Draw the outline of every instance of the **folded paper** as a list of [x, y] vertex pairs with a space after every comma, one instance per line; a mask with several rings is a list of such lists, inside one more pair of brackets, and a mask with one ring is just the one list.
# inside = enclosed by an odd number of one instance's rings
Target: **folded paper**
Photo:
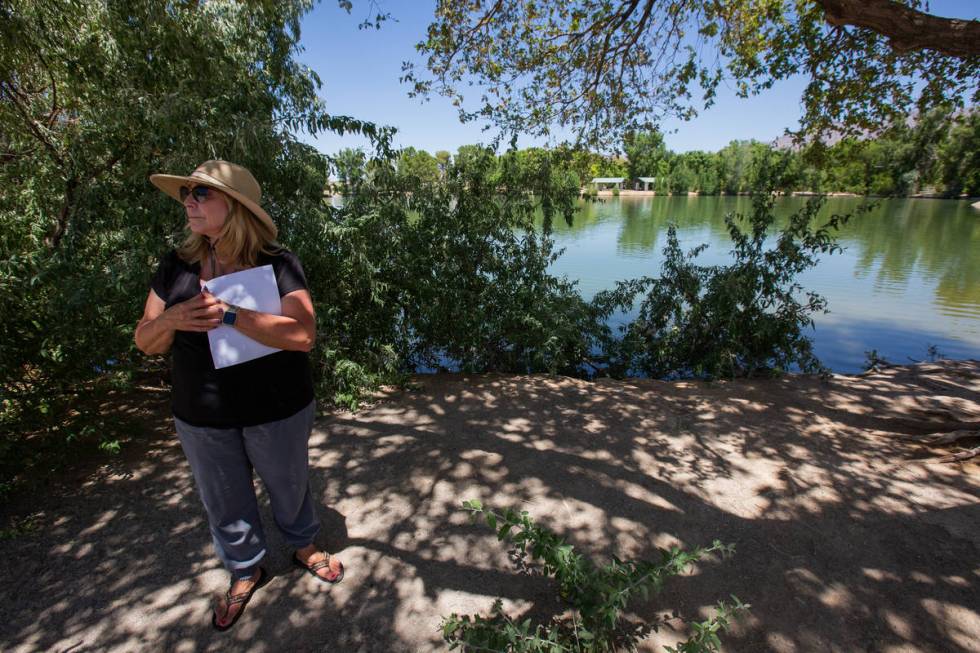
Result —
[[[219, 299], [245, 309], [266, 313], [281, 315], [281, 302], [273, 268], [271, 264], [217, 277], [206, 282], [205, 288]], [[274, 353], [281, 350], [260, 343], [242, 333], [233, 327], [222, 324], [208, 332], [211, 353], [215, 368], [219, 369], [239, 364]]]

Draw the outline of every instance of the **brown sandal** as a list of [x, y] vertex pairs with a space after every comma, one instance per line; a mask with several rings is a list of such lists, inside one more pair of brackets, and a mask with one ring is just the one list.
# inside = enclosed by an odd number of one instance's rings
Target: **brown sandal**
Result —
[[232, 606], [241, 604], [241, 607], [229, 623], [223, 626], [218, 624], [217, 604], [212, 613], [212, 627], [219, 631], [225, 631], [233, 627], [244, 612], [247, 604], [255, 591], [265, 584], [268, 580], [268, 576], [264, 568], [260, 568], [260, 573], [259, 577], [248, 591], [238, 594], [232, 595], [230, 587], [224, 595], [225, 605], [224, 615], [227, 615]]
[[324, 560], [308, 565], [304, 563], [294, 554], [292, 558], [293, 564], [305, 570], [319, 580], [331, 584], [339, 583], [344, 577], [345, 571], [342, 563], [338, 561], [340, 568], [335, 577], [331, 579], [322, 576], [317, 573], [319, 570], [329, 566], [333, 556], [326, 552], [322, 552], [327, 556]]

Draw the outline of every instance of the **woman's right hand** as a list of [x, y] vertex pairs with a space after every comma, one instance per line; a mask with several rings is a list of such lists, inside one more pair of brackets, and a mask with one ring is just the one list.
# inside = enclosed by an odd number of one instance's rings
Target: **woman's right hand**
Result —
[[162, 316], [173, 330], [204, 332], [209, 331], [219, 326], [222, 322], [223, 311], [219, 300], [210, 294], [198, 293], [192, 298], [176, 304], [167, 309]]

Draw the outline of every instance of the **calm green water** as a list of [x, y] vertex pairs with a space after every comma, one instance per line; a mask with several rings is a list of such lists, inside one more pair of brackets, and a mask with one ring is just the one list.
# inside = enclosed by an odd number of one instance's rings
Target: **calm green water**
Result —
[[[873, 211], [855, 219], [842, 230], [839, 241], [846, 251], [826, 258], [801, 278], [805, 288], [821, 293], [828, 301], [829, 314], [816, 316], [815, 347], [822, 362], [838, 372], [861, 371], [866, 351], [876, 349], [880, 355], [895, 363], [927, 359], [930, 344], [947, 358], [980, 358], [980, 212], [965, 201], [910, 199], [881, 201]], [[606, 199], [602, 204], [584, 204], [571, 227], [560, 220], [554, 226], [555, 241], [566, 250], [551, 269], [579, 282], [579, 289], [588, 300], [598, 291], [612, 287], [617, 280], [659, 274], [668, 223], [676, 223], [683, 248], [707, 242], [710, 246], [700, 260], [707, 264], [728, 262], [731, 245], [723, 219], [728, 212], [749, 213], [752, 201], [746, 197], [646, 197]], [[830, 198], [820, 215], [853, 212], [863, 201], [856, 198]], [[805, 204], [805, 198], [782, 198], [776, 205], [777, 216], [787, 216]]]

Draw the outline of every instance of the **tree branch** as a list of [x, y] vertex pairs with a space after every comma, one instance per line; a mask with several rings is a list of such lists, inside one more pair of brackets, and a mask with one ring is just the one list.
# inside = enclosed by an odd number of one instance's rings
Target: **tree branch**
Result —
[[24, 106], [19, 96], [17, 88], [11, 83], [3, 80], [0, 84], [0, 90], [5, 91], [12, 104], [21, 116], [27, 126], [37, 139], [50, 153], [52, 157], [60, 166], [64, 166], [64, 159], [62, 154], [54, 144], [44, 135], [38, 122], [31, 116], [28, 108]]
[[826, 19], [831, 25], [838, 26], [850, 25], [869, 29], [888, 38], [892, 48], [899, 52], [925, 49], [962, 59], [980, 56], [980, 21], [943, 18], [922, 12], [892, 0], [815, 0], [824, 10]]
[[78, 179], [73, 175], [66, 181], [65, 198], [56, 223], [51, 233], [46, 236], [45, 243], [49, 249], [54, 250], [58, 248], [63, 237], [67, 230], [76, 196], [79, 185]]
[[502, 7], [503, 0], [497, 0], [494, 5], [480, 18], [474, 26], [459, 36], [455, 43], [455, 47], [449, 52], [444, 65], [446, 72], [450, 68], [453, 60], [459, 52], [463, 50], [464, 46], [468, 46], [472, 39], [472, 36], [477, 33], [489, 24], [494, 16]]
[[53, 250], [58, 248], [62, 239], [67, 232], [78, 193], [82, 188], [83, 184], [90, 182], [115, 166], [127, 152], [129, 146], [124, 146], [117, 153], [90, 172], [85, 178], [81, 179], [73, 173], [66, 183], [65, 198], [56, 223], [50, 234], [45, 237], [45, 244]]

